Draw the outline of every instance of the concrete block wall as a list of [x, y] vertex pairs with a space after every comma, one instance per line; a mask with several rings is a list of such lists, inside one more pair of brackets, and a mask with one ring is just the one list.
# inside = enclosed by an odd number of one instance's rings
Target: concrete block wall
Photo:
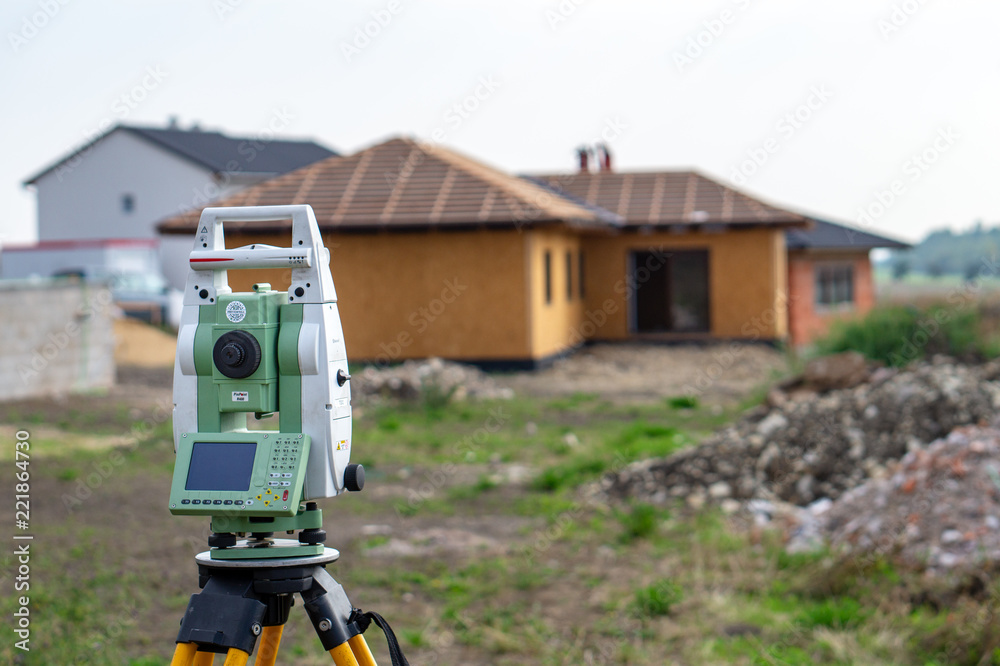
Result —
[[115, 310], [109, 290], [105, 287], [64, 280], [0, 281], [0, 401], [57, 395], [112, 387], [115, 378], [113, 319]]

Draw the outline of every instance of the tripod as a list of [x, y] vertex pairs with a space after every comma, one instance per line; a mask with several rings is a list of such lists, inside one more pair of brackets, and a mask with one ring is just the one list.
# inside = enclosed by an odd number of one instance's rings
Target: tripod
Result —
[[[171, 666], [212, 666], [216, 653], [226, 653], [225, 666], [246, 666], [259, 636], [262, 640], [254, 666], [274, 666], [284, 625], [294, 602], [294, 594], [299, 594], [323, 646], [330, 654], [336, 666], [377, 666], [363, 635], [372, 621], [386, 633], [393, 666], [409, 666], [392, 631], [380, 615], [354, 608], [341, 585], [326, 571], [325, 565], [340, 558], [337, 550], [325, 547], [324, 553], [316, 556], [262, 559], [212, 560], [208, 551], [196, 555], [201, 592], [192, 595], [183, 617]], [[282, 540], [278, 540], [272, 548], [280, 548]]]

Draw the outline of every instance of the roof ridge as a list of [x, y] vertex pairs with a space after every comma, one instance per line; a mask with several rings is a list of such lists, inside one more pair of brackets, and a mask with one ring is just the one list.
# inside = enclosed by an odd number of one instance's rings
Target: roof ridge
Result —
[[438, 159], [498, 189], [503, 193], [535, 209], [560, 219], [577, 219], [589, 221], [598, 221], [599, 217], [595, 213], [564, 198], [551, 190], [463, 155], [441, 145], [421, 142], [416, 143], [427, 155]]

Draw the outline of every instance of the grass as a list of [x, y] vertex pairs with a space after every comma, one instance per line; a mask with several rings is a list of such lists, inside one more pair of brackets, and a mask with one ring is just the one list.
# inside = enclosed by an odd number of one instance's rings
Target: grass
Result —
[[[944, 590], [929, 595], [920, 577], [896, 569], [890, 560], [846, 564], [830, 552], [787, 555], [779, 532], [750, 530], [718, 510], [636, 503], [612, 509], [586, 500], [579, 488], [615, 466], [681, 449], [734, 416], [732, 410], [719, 415], [700, 405], [611, 405], [593, 396], [581, 394], [555, 400], [451, 405], [445, 409], [426, 404], [366, 409], [355, 425], [355, 458], [371, 465], [370, 490], [323, 503], [328, 531], [343, 557], [330, 569], [358, 606], [382, 613], [393, 625], [412, 663], [517, 664], [613, 663], [784, 664], [913, 664], [990, 663], [1000, 644], [990, 613], [1000, 598], [1000, 585], [990, 581], [976, 594]], [[109, 450], [90, 448], [86, 410], [78, 411], [59, 432], [38, 441], [44, 455], [32, 460], [33, 527], [36, 537], [32, 559], [32, 653], [15, 655], [10, 640], [0, 645], [0, 663], [67, 664], [166, 666], [179, 617], [198, 582], [191, 555], [203, 548], [207, 525], [199, 519], [169, 516], [164, 508], [173, 454], [168, 430], [156, 426], [119, 453], [123, 462], [72, 511], [59, 500], [111, 458]], [[487, 538], [487, 547], [409, 556], [384, 554], [383, 544], [440, 527]], [[306, 666], [329, 663], [298, 603], [281, 642], [284, 660]], [[535, 469], [534, 478], [515, 483], [503, 480], [507, 465]], [[127, 413], [100, 424], [109, 431], [131, 432]], [[389, 663], [380, 636], [368, 636], [379, 663]], [[0, 575], [13, 569], [10, 549], [0, 556]], [[3, 594], [0, 611], [9, 617], [16, 600]], [[376, 535], [360, 533], [365, 524], [388, 526]], [[6, 415], [5, 426], [23, 426]]]
[[639, 618], [654, 618], [669, 615], [672, 609], [683, 597], [683, 592], [679, 585], [670, 579], [666, 579], [636, 591], [631, 607], [632, 613]]

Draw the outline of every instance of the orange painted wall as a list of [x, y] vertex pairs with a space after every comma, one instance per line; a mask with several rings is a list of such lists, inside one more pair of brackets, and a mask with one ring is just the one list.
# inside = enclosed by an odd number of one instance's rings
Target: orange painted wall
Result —
[[[583, 234], [563, 228], [518, 230], [326, 235], [350, 358], [380, 362], [439, 356], [461, 360], [518, 360], [547, 358], [587, 340], [621, 340], [633, 337], [628, 328], [629, 287], [627, 266], [629, 251], [707, 249], [709, 254], [711, 332], [704, 337], [774, 340], [786, 337], [788, 317], [785, 304], [788, 282], [783, 231], [758, 229], [717, 233]], [[275, 289], [286, 289], [292, 273], [285, 271], [231, 272], [230, 279], [233, 289], [247, 291], [253, 281], [269, 281]], [[288, 247], [291, 238], [256, 234], [227, 237], [229, 248], [256, 242]], [[544, 252], [552, 256], [552, 301], [545, 303]], [[578, 262], [581, 250], [585, 258], [585, 299], [580, 296]], [[567, 296], [566, 252], [572, 256], [572, 294]]]
[[[543, 358], [563, 351], [584, 341], [579, 325], [585, 304], [580, 296], [578, 280], [579, 272], [578, 265], [581, 242], [579, 235], [567, 229], [526, 230], [526, 261], [529, 268], [529, 289], [526, 295], [530, 310], [530, 337], [533, 358]], [[551, 302], [545, 302], [545, 252], [551, 255]], [[567, 251], [570, 255], [571, 275], [567, 275]], [[567, 279], [571, 288], [567, 291]]]
[[[791, 342], [797, 346], [807, 345], [827, 332], [832, 322], [839, 319], [863, 316], [874, 306], [874, 289], [871, 266], [868, 253], [809, 253], [795, 251], [789, 255], [789, 321]], [[854, 291], [854, 303], [851, 307], [831, 309], [818, 308], [815, 303], [815, 270], [817, 265], [825, 263], [840, 263], [849, 262], [853, 267]]]
[[[433, 356], [470, 360], [531, 358], [534, 343], [528, 331], [528, 321], [525, 234], [514, 231], [484, 231], [324, 235], [324, 240], [331, 253], [331, 266], [350, 359], [386, 362]], [[249, 291], [252, 282], [269, 281], [275, 289], [286, 290], [292, 273], [286, 271], [234, 271], [228, 276], [234, 290]], [[227, 246], [233, 247], [256, 242], [288, 247], [291, 238], [257, 235], [227, 237]]]
[[629, 321], [630, 294], [634, 287], [628, 280], [628, 255], [633, 251], [707, 250], [709, 255], [710, 331], [705, 337], [775, 340], [787, 336], [787, 271], [784, 232], [772, 229], [749, 229], [719, 233], [621, 233], [615, 236], [591, 236], [583, 238], [587, 275], [586, 300], [582, 326], [590, 339], [617, 340], [630, 338]]

